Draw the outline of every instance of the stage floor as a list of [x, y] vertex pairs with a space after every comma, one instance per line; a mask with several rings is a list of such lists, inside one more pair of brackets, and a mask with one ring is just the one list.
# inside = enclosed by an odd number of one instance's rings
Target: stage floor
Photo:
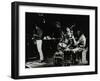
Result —
[[[37, 60], [31, 61], [33, 60], [26, 62], [25, 67], [28, 68], [33, 68], [46, 67], [57, 67], [54, 65], [53, 58], [47, 58], [44, 62], [40, 63], [39, 60]], [[72, 64], [70, 61], [69, 64], [67, 63], [64, 65], [63, 66], [70, 66], [83, 65], [90, 65], [87, 63], [83, 63], [81, 62]], [[58, 66], [61, 67], [62, 67], [62, 66]], [[67, 60], [66, 62], [68, 62]], [[66, 64], [67, 64], [68, 65], [66, 65]]]

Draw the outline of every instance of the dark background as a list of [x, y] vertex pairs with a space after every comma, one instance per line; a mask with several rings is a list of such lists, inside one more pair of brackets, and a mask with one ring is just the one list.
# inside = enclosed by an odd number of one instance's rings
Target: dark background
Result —
[[[33, 44], [33, 42], [32, 38], [33, 32], [35, 25], [36, 24], [37, 25], [43, 30], [44, 34], [43, 34], [44, 36], [49, 35], [49, 36], [53, 34], [51, 33], [55, 33], [55, 38], [59, 38], [59, 36], [56, 36], [57, 29], [56, 25], [56, 21], [62, 22], [61, 23], [62, 30], [66, 29], [65, 28], [65, 27], [69, 27], [74, 24], [75, 24], [75, 27], [72, 29], [75, 31], [79, 29], [84, 33], [87, 39], [87, 45], [89, 48], [89, 16], [87, 15], [73, 15], [69, 14], [71, 15], [65, 14], [67, 15], [61, 14], [47, 14], [43, 13], [43, 16], [39, 16], [39, 13], [32, 13], [26, 12], [25, 16], [26, 20], [25, 19], [26, 27], [26, 32], [25, 34], [26, 42], [25, 46], [26, 44], [26, 61], [30, 58], [36, 57], [40, 58], [39, 57], [36, 46]], [[45, 44], [44, 47], [43, 52], [45, 49], [45, 52], [46, 53], [43, 53], [47, 55], [44, 56], [49, 56], [49, 54], [46, 54], [47, 53], [48, 53], [51, 51], [46, 48], [50, 46], [49, 45], [45, 47]], [[51, 45], [52, 43], [53, 47], [57, 48], [55, 47], [57, 42], [56, 43], [54, 42], [51, 43], [50, 41]], [[43, 23], [43, 19], [45, 19], [45, 23]]]

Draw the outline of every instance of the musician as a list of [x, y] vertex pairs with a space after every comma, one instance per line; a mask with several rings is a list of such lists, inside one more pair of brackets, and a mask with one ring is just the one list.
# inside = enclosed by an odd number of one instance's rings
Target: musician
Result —
[[58, 49], [62, 50], [64, 52], [64, 56], [65, 62], [67, 59], [68, 62], [66, 63], [71, 62], [72, 58], [73, 51], [72, 50], [74, 47], [74, 40], [73, 42], [72, 36], [75, 36], [73, 34], [73, 30], [72, 30], [68, 27], [67, 26], [64, 33], [63, 31], [61, 37], [62, 37], [58, 45]]
[[39, 53], [40, 58], [40, 62], [43, 62], [44, 60], [44, 58], [42, 48], [42, 44], [43, 32], [41, 28], [38, 27], [40, 26], [35, 25], [35, 28], [33, 32], [33, 38], [32, 38], [34, 41], [36, 45], [37, 49]]
[[[82, 52], [85, 51], [85, 47], [86, 47], [86, 38], [85, 35], [80, 30], [77, 30], [77, 36], [76, 36], [76, 40], [75, 40], [75, 37], [73, 35], [72, 38], [74, 40], [74, 45], [76, 46], [74, 49], [72, 49], [73, 52], [76, 55], [76, 61], [78, 61], [82, 59]], [[76, 41], [77, 40], [77, 41]], [[86, 57], [85, 57], [86, 58]]]

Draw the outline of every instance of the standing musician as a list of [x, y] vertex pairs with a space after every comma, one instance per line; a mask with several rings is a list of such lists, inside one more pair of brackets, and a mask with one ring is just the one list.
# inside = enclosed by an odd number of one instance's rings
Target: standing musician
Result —
[[39, 54], [40, 58], [40, 62], [43, 62], [44, 60], [44, 58], [42, 48], [42, 43], [43, 31], [36, 25], [35, 24], [35, 28], [33, 32], [35, 32], [33, 34], [33, 38], [32, 38], [36, 44]]

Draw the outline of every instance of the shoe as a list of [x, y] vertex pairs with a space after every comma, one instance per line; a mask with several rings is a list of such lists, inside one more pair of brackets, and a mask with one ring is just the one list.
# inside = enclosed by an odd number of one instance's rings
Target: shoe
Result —
[[39, 63], [43, 63], [44, 61], [45, 60], [40, 60]]

